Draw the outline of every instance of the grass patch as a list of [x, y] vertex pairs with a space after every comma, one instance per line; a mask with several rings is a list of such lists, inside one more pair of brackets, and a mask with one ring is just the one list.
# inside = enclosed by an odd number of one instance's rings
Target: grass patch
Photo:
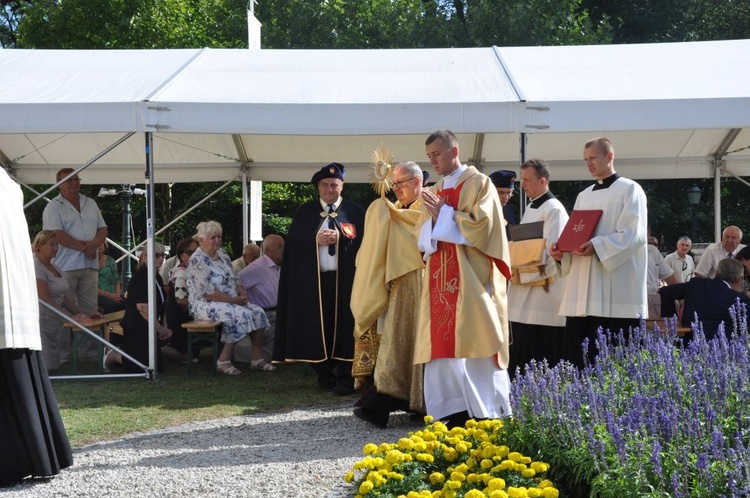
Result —
[[[305, 364], [280, 365], [275, 373], [251, 371], [249, 365], [237, 364], [243, 373], [235, 378], [220, 374], [212, 377], [206, 357], [202, 362], [193, 366], [193, 374], [188, 376], [184, 365], [166, 362], [166, 369], [155, 382], [137, 378], [89, 380], [53, 380], [53, 386], [61, 413], [71, 444], [75, 447], [103, 440], [113, 439], [131, 433], [170, 427], [190, 422], [331, 404], [343, 400], [318, 388], [315, 372]], [[94, 371], [93, 363], [82, 363], [81, 372]]]

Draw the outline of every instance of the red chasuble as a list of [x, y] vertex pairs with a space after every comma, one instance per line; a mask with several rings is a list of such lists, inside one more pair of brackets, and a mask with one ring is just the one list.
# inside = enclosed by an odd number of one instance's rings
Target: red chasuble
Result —
[[[456, 244], [439, 241], [436, 252], [430, 257], [428, 270], [429, 274], [431, 345], [432, 349], [431, 354], [432, 359], [441, 358], [455, 358], [455, 340], [456, 310], [458, 295], [460, 274], [459, 270]], [[442, 190], [436, 194], [445, 199], [446, 203], [455, 209], [457, 208], [463, 183], [457, 187]]]

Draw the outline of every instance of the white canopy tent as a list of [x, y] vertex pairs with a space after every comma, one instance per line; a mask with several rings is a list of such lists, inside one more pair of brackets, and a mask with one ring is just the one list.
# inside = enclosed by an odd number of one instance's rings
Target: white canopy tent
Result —
[[547, 158], [557, 180], [588, 179], [580, 160], [582, 143], [593, 135], [606, 134], [616, 144], [618, 169], [631, 178], [705, 178], [713, 176], [717, 154], [736, 175], [750, 175], [750, 150], [724, 156], [722, 152], [750, 145], [750, 40], [690, 43], [598, 46], [393, 50], [210, 50], [78, 51], [0, 50], [0, 153], [4, 164], [24, 183], [53, 183], [57, 168], [85, 162], [128, 132], [137, 133], [86, 170], [86, 183], [142, 182], [145, 150], [142, 133], [152, 131], [158, 182], [224, 181], [237, 177], [244, 165], [253, 180], [306, 181], [319, 166], [334, 159], [348, 166], [347, 181], [366, 181], [371, 151], [382, 141], [394, 150], [397, 159], [423, 159], [423, 138], [437, 127], [448, 127], [460, 136], [463, 160], [492, 169], [518, 166], [520, 133], [528, 134], [527, 155]]
[[[522, 141], [528, 157], [543, 157], [551, 163], [555, 180], [589, 179], [588, 171], [581, 164], [581, 145], [592, 136], [606, 135], [615, 143], [618, 171], [631, 178], [715, 178], [716, 219], [720, 221], [719, 184], [722, 172], [744, 177], [750, 173], [750, 40], [641, 45], [389, 50], [221, 50], [213, 49], [96, 51], [0, 50], [0, 163], [24, 184], [53, 184], [56, 170], [97, 160], [85, 171], [86, 184], [143, 183], [145, 171], [149, 194], [154, 182], [226, 181], [238, 178], [266, 181], [306, 181], [321, 165], [334, 160], [347, 165], [347, 182], [366, 182], [371, 152], [382, 141], [394, 151], [396, 160], [423, 160], [425, 137], [437, 128], [450, 128], [461, 142], [461, 159], [489, 170], [518, 167]], [[152, 217], [148, 218], [149, 242], [153, 237]]]

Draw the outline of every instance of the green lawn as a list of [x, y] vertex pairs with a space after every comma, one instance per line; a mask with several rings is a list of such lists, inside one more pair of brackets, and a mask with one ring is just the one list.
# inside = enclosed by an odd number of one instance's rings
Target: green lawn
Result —
[[[315, 372], [305, 364], [280, 365], [275, 373], [252, 371], [246, 363], [237, 365], [243, 372], [241, 376], [231, 377], [220, 374], [213, 378], [209, 369], [210, 359], [203, 357], [201, 363], [194, 365], [192, 375], [187, 375], [186, 366], [164, 360], [166, 369], [155, 382], [139, 378], [88, 380], [53, 380], [52, 384], [57, 397], [59, 407], [72, 445], [79, 446], [98, 441], [112, 439], [130, 433], [174, 426], [188, 422], [330, 404], [350, 400], [354, 403], [355, 397], [340, 398], [318, 388]], [[81, 370], [93, 371], [94, 365], [84, 363]]]

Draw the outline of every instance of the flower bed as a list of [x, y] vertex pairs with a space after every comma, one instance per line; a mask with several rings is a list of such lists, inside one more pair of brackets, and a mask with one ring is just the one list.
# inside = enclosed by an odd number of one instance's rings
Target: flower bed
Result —
[[729, 341], [721, 330], [715, 339], [707, 343], [700, 330], [694, 330], [695, 338], [684, 348], [675, 333], [633, 332], [628, 343], [600, 335], [598, 342], [600, 353], [595, 364], [580, 372], [565, 364], [550, 370], [543, 365], [532, 365], [525, 375], [516, 377], [511, 396], [516, 423], [508, 428], [508, 444], [551, 463], [556, 482], [565, 496], [622, 497], [627, 496], [702, 497], [729, 496], [750, 496], [750, 390], [746, 385], [750, 376], [750, 342], [745, 321], [735, 322], [735, 332]]
[[398, 497], [415, 498], [419, 497], [468, 498], [508, 498], [535, 497], [556, 498], [559, 494], [552, 482], [544, 477], [550, 465], [512, 451], [503, 442], [505, 438], [505, 426], [502, 420], [468, 421], [465, 428], [458, 427], [448, 430], [442, 422], [429, 423], [433, 420], [428, 415], [425, 419], [427, 425], [424, 430], [411, 433], [410, 437], [400, 439], [397, 443], [367, 444], [363, 450], [365, 458], [354, 465], [354, 471], [347, 474], [344, 479], [355, 484], [356, 498], [379, 497], [383, 498]]

